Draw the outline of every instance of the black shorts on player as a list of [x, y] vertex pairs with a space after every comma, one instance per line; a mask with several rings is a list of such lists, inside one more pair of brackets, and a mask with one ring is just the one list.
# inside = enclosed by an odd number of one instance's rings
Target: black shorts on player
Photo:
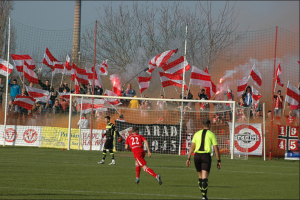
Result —
[[210, 172], [211, 164], [211, 157], [210, 153], [195, 153], [194, 158], [195, 167], [197, 171], [197, 172], [201, 172], [203, 170], [207, 171], [208, 173]]
[[104, 145], [104, 148], [107, 149], [113, 149], [113, 139], [109, 139], [108, 141], [107, 139]]

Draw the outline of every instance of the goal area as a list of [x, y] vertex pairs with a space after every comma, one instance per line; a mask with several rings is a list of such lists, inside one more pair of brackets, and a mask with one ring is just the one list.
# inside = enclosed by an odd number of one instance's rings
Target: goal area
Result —
[[[125, 97], [96, 95], [74, 94], [70, 94], [70, 106], [68, 128], [68, 149], [97, 150], [102, 151], [106, 138], [101, 135], [105, 132], [106, 124], [104, 120], [105, 116], [110, 116], [112, 124], [114, 123], [123, 140], [119, 143], [117, 137], [114, 143], [114, 151], [125, 151], [125, 141], [127, 137], [132, 131], [132, 127], [136, 126], [139, 127], [139, 134], [143, 135], [147, 140], [152, 153], [187, 155], [192, 142], [193, 135], [203, 128], [202, 120], [210, 119], [211, 123], [211, 131], [215, 133], [221, 155], [230, 158], [242, 158], [247, 159], [247, 150], [243, 153], [236, 154], [233, 147], [235, 129], [233, 129], [235, 122], [248, 123], [250, 110], [246, 108], [239, 108], [234, 101], [200, 100], [153, 98]], [[72, 133], [74, 129], [79, 130], [78, 136], [74, 136]], [[88, 122], [88, 127], [81, 127], [84, 120]]]

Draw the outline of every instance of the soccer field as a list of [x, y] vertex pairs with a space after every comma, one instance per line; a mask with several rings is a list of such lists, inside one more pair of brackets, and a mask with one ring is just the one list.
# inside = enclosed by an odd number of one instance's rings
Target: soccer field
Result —
[[[135, 184], [135, 170], [134, 159], [131, 152], [115, 152], [116, 166], [107, 165], [112, 160], [108, 154], [105, 164], [101, 165], [96, 163], [102, 159], [102, 152], [96, 151], [63, 151], [59, 149], [16, 147], [0, 147], [0, 175], [1, 179], [0, 190], [0, 199], [96, 199], [200, 199], [201, 194], [197, 184], [198, 180], [194, 165], [189, 168], [185, 166], [186, 156], [152, 154], [152, 158], [146, 158], [147, 165], [162, 176], [163, 185], [159, 185], [156, 179], [141, 170], [139, 185]], [[216, 170], [216, 158], [214, 157], [209, 181], [208, 198], [213, 199], [299, 199], [299, 161], [288, 161], [282, 160], [264, 161], [260, 158], [249, 158], [249, 160], [238, 160], [222, 159], [222, 170]]]

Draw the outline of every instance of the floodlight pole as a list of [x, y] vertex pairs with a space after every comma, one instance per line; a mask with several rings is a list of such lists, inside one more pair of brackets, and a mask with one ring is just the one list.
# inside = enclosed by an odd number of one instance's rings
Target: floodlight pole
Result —
[[[188, 24], [186, 24], [186, 29], [185, 42], [184, 59], [184, 67], [183, 74], [182, 91], [182, 98], [180, 99], [183, 99], [184, 94], [185, 78], [185, 74], [186, 58], [187, 42], [188, 26]], [[183, 121], [183, 102], [181, 102], [181, 106], [180, 109], [181, 113], [180, 122], [180, 133], [179, 144], [179, 148], [178, 155], [181, 155], [181, 145], [182, 137]]]
[[6, 95], [5, 108], [4, 125], [4, 132], [3, 136], [4, 134], [3, 143], [3, 147], [5, 147], [6, 133], [7, 117], [7, 113], [8, 105], [7, 107], [8, 101], [8, 83], [9, 67], [9, 57], [10, 41], [10, 18], [9, 16], [9, 21], [8, 25], [9, 23], [8, 34], [8, 44], [7, 61], [7, 66], [6, 83]]

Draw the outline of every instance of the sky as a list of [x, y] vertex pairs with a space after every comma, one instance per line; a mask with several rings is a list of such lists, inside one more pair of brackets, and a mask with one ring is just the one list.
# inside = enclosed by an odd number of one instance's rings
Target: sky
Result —
[[[237, 20], [239, 24], [237, 31], [243, 31], [247, 30], [252, 31], [276, 27], [299, 33], [299, 1], [236, 1], [236, 9], [239, 13]], [[74, 24], [74, 15], [75, 1], [14, 1], [14, 9], [11, 14], [12, 19], [26, 25], [41, 29], [58, 30], [72, 29]], [[109, 1], [82, 1], [81, 24], [83, 26], [91, 23], [98, 19], [99, 15], [97, 10], [102, 8], [103, 6], [112, 3]], [[218, 9], [222, 8], [225, 2], [223, 1], [213, 1], [213, 12], [218, 12]], [[191, 10], [194, 9], [195, 1], [183, 1], [182, 3]], [[112, 4], [116, 9], [122, 2], [118, 1], [113, 1]], [[160, 1], [147, 2], [157, 5], [161, 5]], [[132, 1], [125, 1], [123, 4], [131, 5]], [[231, 2], [232, 5], [235, 2]]]

